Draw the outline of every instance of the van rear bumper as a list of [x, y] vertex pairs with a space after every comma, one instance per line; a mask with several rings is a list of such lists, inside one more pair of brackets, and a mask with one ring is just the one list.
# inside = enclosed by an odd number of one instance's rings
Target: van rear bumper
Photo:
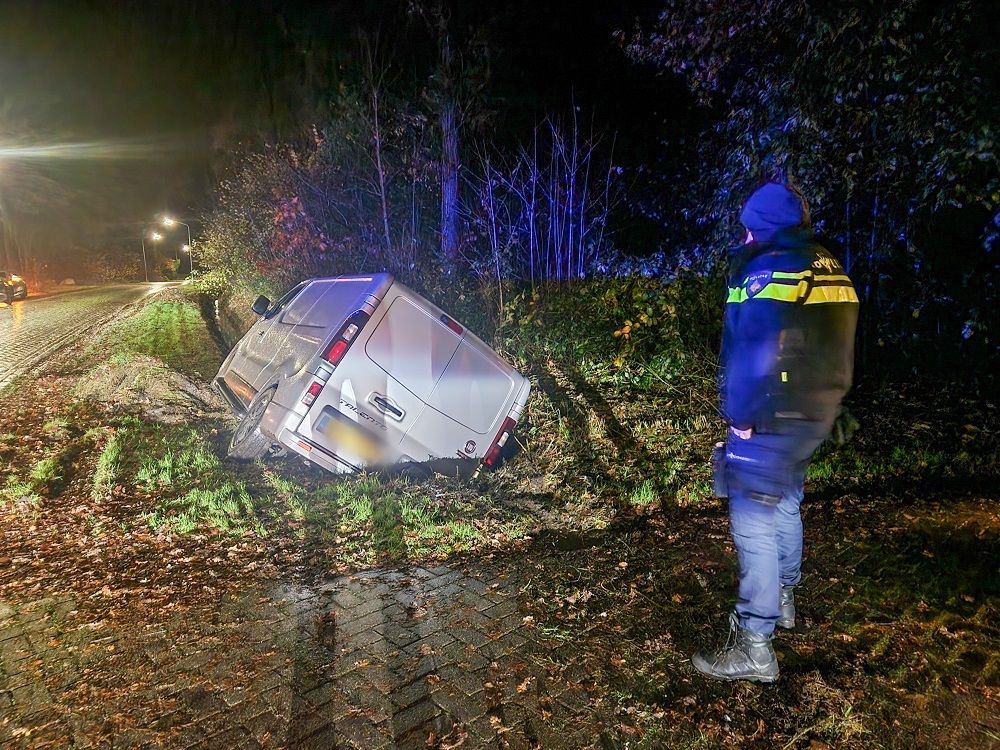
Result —
[[306, 437], [301, 435], [289, 428], [282, 428], [278, 436], [278, 442], [307, 459], [334, 473], [354, 473], [360, 471], [361, 467], [355, 465], [345, 460]]

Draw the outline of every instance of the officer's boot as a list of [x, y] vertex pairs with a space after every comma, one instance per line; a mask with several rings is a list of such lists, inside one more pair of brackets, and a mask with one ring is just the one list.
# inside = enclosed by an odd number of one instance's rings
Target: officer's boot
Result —
[[771, 683], [777, 680], [779, 673], [778, 663], [771, 641], [772, 637], [751, 632], [740, 627], [736, 616], [734, 612], [730, 616], [730, 633], [725, 646], [717, 652], [698, 652], [691, 659], [693, 665], [697, 670], [710, 678], [729, 681], [744, 680], [755, 682]]
[[780, 589], [780, 597], [779, 602], [780, 610], [779, 617], [776, 622], [776, 626], [786, 629], [793, 629], [795, 626], [795, 615], [794, 586], [788, 586], [782, 585]]

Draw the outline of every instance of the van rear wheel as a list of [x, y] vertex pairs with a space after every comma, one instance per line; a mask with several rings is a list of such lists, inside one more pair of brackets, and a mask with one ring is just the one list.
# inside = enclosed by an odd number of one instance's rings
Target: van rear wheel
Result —
[[241, 420], [230, 441], [228, 455], [232, 458], [245, 461], [253, 461], [264, 457], [272, 446], [272, 440], [260, 432], [259, 426], [264, 414], [272, 399], [277, 388], [272, 388], [258, 394], [251, 402], [246, 413]]
[[405, 481], [419, 483], [429, 480], [433, 475], [434, 472], [428, 467], [424, 465], [415, 463], [406, 463], [398, 471], [399, 478]]

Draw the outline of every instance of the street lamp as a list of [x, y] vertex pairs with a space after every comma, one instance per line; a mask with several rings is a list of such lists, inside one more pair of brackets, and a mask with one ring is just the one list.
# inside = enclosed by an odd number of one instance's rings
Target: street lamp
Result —
[[193, 278], [193, 252], [191, 248], [192, 240], [190, 226], [185, 223], [169, 217], [165, 217], [163, 220], [163, 225], [170, 227], [176, 224], [184, 225], [187, 230], [188, 238], [188, 242], [185, 247], [187, 252], [189, 252], [190, 263], [189, 276]]
[[[155, 231], [151, 233], [150, 237], [156, 244], [163, 239], [163, 235]], [[157, 247], [157, 256], [159, 251]]]
[[145, 247], [144, 243], [145, 239], [145, 235], [142, 235], [141, 238], [143, 259], [144, 273], [146, 283], [150, 282], [149, 281], [148, 274], [148, 268], [147, 264]]
[[[155, 231], [151, 231], [148, 236], [154, 243], [157, 243], [163, 239], [163, 235]], [[143, 241], [144, 259], [145, 264], [145, 252], [144, 243]], [[156, 257], [158, 257], [159, 252], [157, 247]], [[148, 282], [148, 271], [147, 269], [146, 277]]]

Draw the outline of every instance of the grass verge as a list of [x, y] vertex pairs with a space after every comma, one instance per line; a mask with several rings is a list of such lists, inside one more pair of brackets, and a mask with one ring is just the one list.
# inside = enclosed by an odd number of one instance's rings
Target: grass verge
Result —
[[138, 354], [157, 358], [167, 367], [188, 375], [196, 375], [206, 379], [215, 373], [220, 362], [217, 346], [209, 333], [196, 302], [177, 290], [171, 290], [145, 305], [133, 315], [118, 321], [104, 331], [90, 345], [86, 353], [92, 356], [99, 354], [103, 359], [114, 360], [124, 363]]

